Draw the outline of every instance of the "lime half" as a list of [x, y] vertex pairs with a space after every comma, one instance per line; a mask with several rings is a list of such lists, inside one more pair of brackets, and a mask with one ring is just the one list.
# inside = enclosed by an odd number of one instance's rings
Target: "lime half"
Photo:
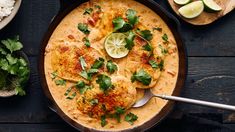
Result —
[[106, 39], [104, 44], [106, 52], [109, 53], [107, 54], [113, 58], [121, 58], [126, 56], [129, 52], [129, 51], [126, 47], [125, 49], [126, 42], [126, 38], [127, 36], [125, 34], [121, 33], [113, 33], [109, 35], [108, 35]]
[[194, 18], [198, 16], [202, 13], [204, 9], [204, 5], [202, 1], [196, 1], [191, 3], [190, 3], [186, 5], [185, 5], [178, 10], [181, 15], [186, 18], [190, 18], [188, 19]]
[[205, 6], [205, 11], [212, 12], [222, 11], [221, 10], [223, 9], [213, 0], [203, 0], [203, 2]]
[[184, 5], [189, 3], [190, 2], [192, 1], [190, 0], [174, 0], [175, 3], [179, 5]]

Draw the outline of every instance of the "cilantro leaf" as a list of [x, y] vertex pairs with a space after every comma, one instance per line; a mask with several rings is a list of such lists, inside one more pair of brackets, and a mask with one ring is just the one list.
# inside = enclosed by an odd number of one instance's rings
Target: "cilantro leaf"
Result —
[[140, 19], [135, 15], [137, 14], [135, 10], [131, 9], [128, 9], [126, 13], [126, 16], [130, 24], [133, 26], [138, 23], [138, 19]]
[[0, 60], [0, 66], [2, 70], [7, 71], [8, 71], [9, 67], [9, 63], [8, 63], [7, 59], [3, 58], [1, 59]]
[[162, 39], [166, 42], [168, 42], [168, 38], [167, 34], [164, 34], [162, 37]]
[[132, 82], [137, 81], [141, 82], [142, 84], [148, 86], [151, 82], [152, 79], [150, 75], [145, 71], [143, 70], [145, 69], [140, 69], [139, 71], [134, 73], [131, 78], [131, 80]]
[[88, 25], [83, 23], [79, 23], [77, 27], [78, 27], [79, 30], [85, 34], [89, 34], [90, 32], [89, 28], [88, 30]]
[[76, 85], [77, 88], [81, 88], [85, 87], [85, 82], [83, 81], [78, 81]]
[[7, 54], [7, 51], [1, 47], [0, 48], [0, 54], [5, 55]]
[[118, 18], [113, 19], [113, 21], [112, 21], [114, 26], [114, 30], [117, 31], [122, 32], [126, 32], [132, 29], [133, 28], [132, 25], [124, 21], [125, 20], [121, 17], [116, 17]]
[[159, 64], [158, 65], [158, 66], [160, 69], [162, 71], [164, 67], [164, 61], [162, 59]]
[[126, 43], [125, 48], [128, 48], [126, 49], [131, 50], [133, 48], [134, 44], [134, 42], [133, 42], [135, 37], [135, 33], [132, 31], [131, 30], [128, 34], [128, 37], [126, 39]]
[[91, 44], [90, 43], [89, 39], [86, 37], [84, 37], [83, 40], [84, 44], [86, 47], [90, 47]]
[[150, 30], [141, 30], [137, 29], [136, 32], [142, 37], [148, 41], [152, 40], [153, 36]]
[[158, 67], [158, 66], [157, 62], [153, 60], [149, 60], [149, 64], [150, 64], [152, 68], [157, 69]]
[[26, 93], [23, 88], [22, 86], [18, 85], [17, 85], [15, 89], [16, 95], [18, 95], [22, 96], [26, 95]]
[[93, 8], [86, 8], [83, 14], [83, 15], [90, 14], [93, 12]]
[[101, 125], [103, 128], [106, 124], [107, 125], [108, 122], [106, 120], [106, 116], [104, 115], [102, 116], [101, 117]]
[[110, 60], [109, 60], [106, 65], [106, 67], [108, 70], [108, 72], [113, 73], [117, 70], [117, 65], [115, 64]]
[[160, 50], [161, 48], [161, 53], [164, 55], [168, 53], [168, 50], [162, 47], [162, 45], [159, 45]]
[[84, 94], [88, 89], [91, 89], [91, 87], [87, 85], [86, 84], [83, 88], [79, 88], [79, 90], [80, 94]]
[[105, 92], [111, 88], [112, 86], [111, 78], [103, 74], [99, 75], [98, 74], [98, 79], [96, 81], [97, 84], [99, 84], [100, 89], [104, 91]]
[[86, 85], [84, 81], [78, 81], [76, 85], [74, 86], [79, 90], [80, 94], [83, 94], [88, 90], [86, 89], [90, 89], [90, 86]]
[[51, 73], [51, 77], [53, 81], [58, 75], [57, 71], [55, 71]]
[[152, 52], [153, 50], [153, 48], [149, 43], [143, 46], [143, 48], [144, 50]]
[[1, 42], [4, 46], [5, 44], [5, 47], [9, 50], [10, 50], [11, 53], [15, 51], [17, 51], [23, 48], [23, 44], [22, 46], [21, 42], [19, 42], [19, 36], [14, 37], [16, 38], [3, 40]]
[[66, 80], [62, 79], [57, 79], [59, 80], [55, 80], [55, 84], [57, 85], [61, 85], [62, 86], [66, 85]]
[[102, 67], [104, 63], [104, 59], [102, 58], [98, 58], [100, 59], [96, 59], [96, 61], [94, 63], [91, 67], [93, 69], [98, 69]]
[[69, 87], [66, 91], [64, 95], [66, 96], [71, 92], [72, 88], [73, 87]]
[[130, 112], [131, 113], [128, 113], [125, 117], [125, 121], [129, 122], [132, 126], [134, 124], [132, 123], [138, 119], [138, 116]]
[[153, 30], [153, 31], [156, 30], [160, 32], [162, 32], [162, 28], [158, 27], [154, 27]]
[[88, 80], [91, 80], [91, 78], [86, 71], [82, 71], [79, 75]]
[[97, 100], [99, 99], [91, 99], [90, 102], [91, 105], [97, 105], [99, 101]]
[[71, 96], [67, 96], [67, 98], [65, 98], [71, 100], [75, 98], [77, 94], [76, 93], [75, 91]]
[[11, 65], [16, 64], [18, 60], [17, 58], [12, 57], [12, 55], [11, 54], [7, 54], [6, 58], [8, 61], [10, 66]]

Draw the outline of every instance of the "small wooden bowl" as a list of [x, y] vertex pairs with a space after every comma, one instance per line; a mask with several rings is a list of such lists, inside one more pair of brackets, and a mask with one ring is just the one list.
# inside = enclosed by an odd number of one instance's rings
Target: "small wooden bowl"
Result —
[[22, 0], [16, 0], [14, 7], [10, 15], [4, 18], [3, 19], [0, 23], [0, 31], [2, 29], [14, 18], [20, 7]]

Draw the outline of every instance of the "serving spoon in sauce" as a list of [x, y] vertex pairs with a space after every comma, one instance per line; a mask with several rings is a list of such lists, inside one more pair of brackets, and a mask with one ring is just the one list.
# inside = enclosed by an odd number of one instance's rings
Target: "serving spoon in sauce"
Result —
[[135, 103], [132, 107], [135, 108], [141, 107], [145, 105], [152, 97], [157, 97], [162, 99], [175, 101], [187, 103], [192, 104], [198, 105], [211, 107], [227, 110], [235, 111], [235, 106], [223, 104], [211, 102], [199, 100], [186, 98], [182, 97], [170, 96], [162, 94], [153, 94], [150, 89], [146, 89], [148, 90], [145, 90], [144, 97]]

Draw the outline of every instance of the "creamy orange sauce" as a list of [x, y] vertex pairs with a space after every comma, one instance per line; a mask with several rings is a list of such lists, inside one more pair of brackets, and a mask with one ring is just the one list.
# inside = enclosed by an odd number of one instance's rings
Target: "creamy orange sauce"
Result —
[[[64, 113], [76, 122], [86, 127], [95, 129], [100, 130], [106, 130], [111, 131], [122, 130], [139, 126], [151, 119], [160, 112], [162, 108], [166, 105], [167, 101], [157, 98], [153, 98], [144, 106], [140, 108], [133, 108], [129, 109], [126, 113], [131, 112], [138, 116], [138, 120], [134, 122], [134, 125], [130, 125], [128, 122], [124, 121], [123, 116], [121, 118], [121, 123], [117, 123], [116, 119], [107, 119], [108, 123], [105, 127], [101, 127], [99, 119], [92, 118], [87, 115], [82, 114], [77, 108], [76, 99], [81, 95], [77, 95], [73, 100], [68, 100], [64, 95], [68, 87], [72, 85], [72, 82], [67, 82], [65, 86], [57, 86], [54, 81], [51, 77], [51, 73], [54, 72], [51, 65], [51, 50], [55, 45], [60, 44], [64, 44], [73, 43], [74, 45], [79, 44], [83, 44], [82, 40], [85, 35], [77, 29], [77, 24], [82, 23], [87, 16], [82, 15], [85, 9], [91, 5], [89, 3], [85, 3], [80, 6], [76, 8], [65, 17], [57, 27], [53, 33], [50, 39], [46, 48], [45, 59], [45, 64], [44, 62], [46, 78], [49, 89], [52, 95], [58, 106], [62, 109]], [[118, 10], [123, 10], [132, 9], [136, 10], [140, 19], [142, 25], [153, 32], [153, 38], [151, 41], [153, 47], [157, 47], [160, 44], [164, 46], [162, 37], [165, 32], [168, 36], [169, 43], [168, 44], [168, 48], [169, 53], [165, 56], [164, 61], [164, 68], [158, 81], [155, 87], [152, 88], [152, 92], [160, 94], [164, 94], [171, 95], [175, 87], [178, 74], [179, 62], [177, 46], [174, 37], [172, 33], [168, 27], [162, 19], [154, 12], [145, 6], [137, 2], [130, 0], [126, 1], [118, 0], [115, 1], [111, 0], [105, 0], [95, 3], [101, 6], [103, 12], [107, 12], [111, 13], [118, 12]], [[104, 41], [105, 37], [97, 31], [100, 27], [93, 27], [94, 30], [90, 34], [89, 38], [93, 48], [99, 49], [105, 53], [103, 46]], [[141, 98], [143, 95], [143, 90], [138, 90], [137, 98]], [[161, 27], [163, 31], [152, 31], [153, 27]], [[117, 64], [120, 69], [124, 67], [122, 62]], [[100, 28], [106, 32], [110, 32], [110, 29], [105, 29], [106, 27]], [[73, 33], [73, 37], [69, 36]], [[107, 54], [104, 55], [108, 58]], [[159, 52], [158, 50], [153, 52]]]

